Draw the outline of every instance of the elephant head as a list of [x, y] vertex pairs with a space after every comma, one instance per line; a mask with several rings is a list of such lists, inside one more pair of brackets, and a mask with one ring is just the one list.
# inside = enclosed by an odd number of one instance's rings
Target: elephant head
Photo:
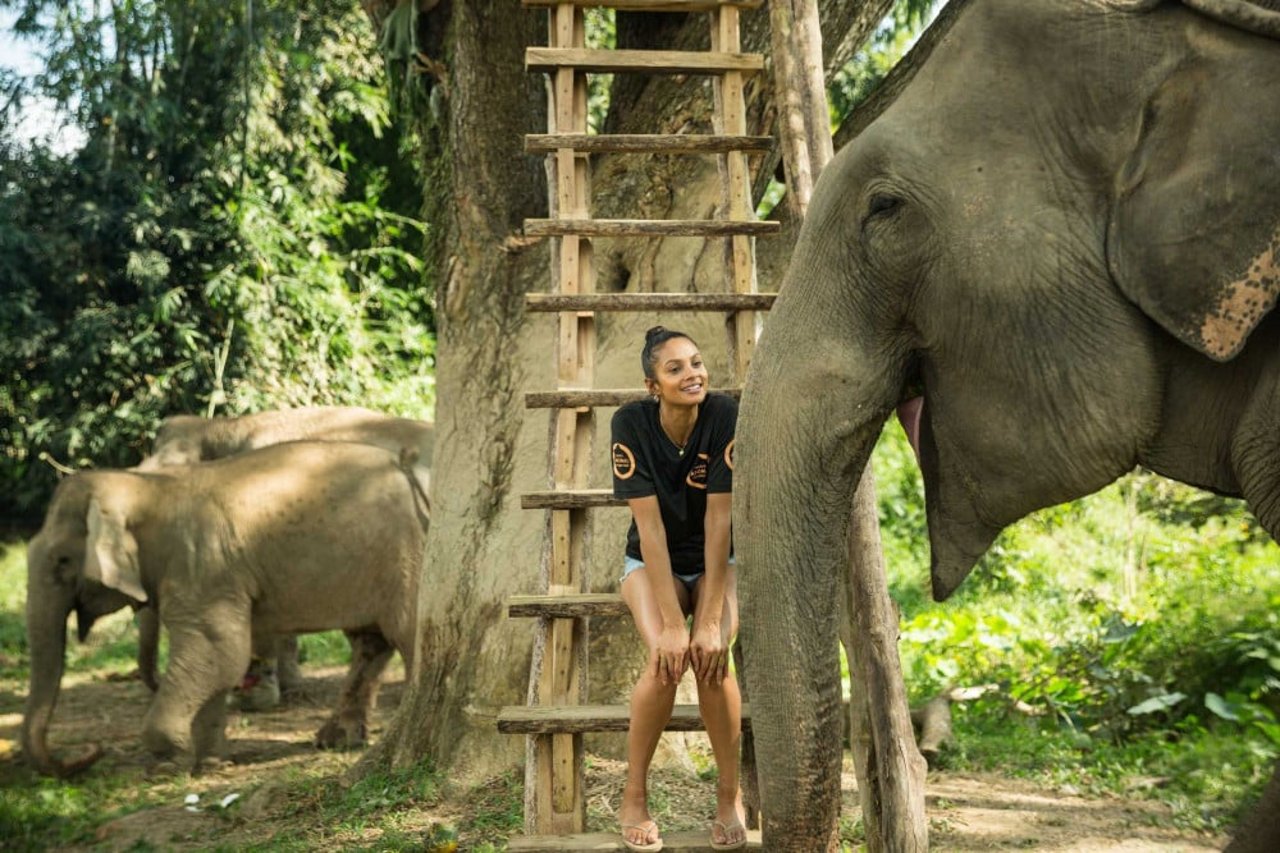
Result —
[[40, 530], [27, 546], [28, 584], [26, 615], [31, 662], [30, 688], [23, 719], [22, 738], [24, 755], [40, 772], [64, 776], [86, 768], [99, 758], [102, 750], [96, 746], [80, 758], [64, 763], [52, 757], [47, 742], [47, 731], [58, 697], [64, 664], [67, 618], [75, 611], [79, 639], [85, 640], [94, 620], [127, 606], [143, 604], [148, 600], [139, 569], [136, 544], [127, 526], [127, 499], [105, 474], [82, 473], [64, 480], [56, 490]]
[[1251, 4], [1195, 1], [1213, 14], [1149, 0], [954, 0], [927, 62], [822, 173], [792, 260], [748, 376], [739, 425], [735, 516], [744, 634], [769, 849], [822, 850], [835, 816], [826, 810], [839, 786], [840, 698], [837, 669], [837, 577], [847, 567], [846, 532], [852, 493], [886, 419], [902, 404], [923, 397], [916, 443], [925, 483], [934, 597], [949, 596], [1004, 527], [1036, 509], [1089, 494], [1141, 463], [1174, 478], [1246, 498], [1273, 535], [1280, 527], [1280, 445], [1274, 426], [1280, 406], [1280, 325], [1269, 314], [1280, 288], [1280, 42], [1265, 35], [1280, 15], [1255, 6], [1234, 26], [1231, 13]]
[[[166, 418], [161, 424], [154, 441], [153, 452], [139, 463], [136, 470], [151, 471], [170, 466], [192, 464], [206, 459], [220, 458], [216, 448], [209, 447], [205, 435], [210, 429], [211, 420], [191, 415], [175, 415]], [[233, 450], [220, 455], [232, 455], [237, 451]]]

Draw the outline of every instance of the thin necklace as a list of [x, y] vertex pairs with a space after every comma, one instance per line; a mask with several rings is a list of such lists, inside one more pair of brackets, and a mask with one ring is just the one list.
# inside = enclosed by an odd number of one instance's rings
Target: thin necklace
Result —
[[679, 444], [672, 439], [669, 434], [667, 434], [664, 427], [663, 432], [667, 439], [677, 450], [678, 456], [683, 457], [685, 450], [685, 445]]
[[[668, 432], [666, 428], [662, 423], [661, 418], [661, 413], [659, 410], [659, 424], [661, 432], [668, 441], [677, 451], [679, 457], [683, 457], [688, 441], [687, 437], [684, 444], [679, 443], [674, 440]], [[691, 429], [690, 436], [693, 433]]]

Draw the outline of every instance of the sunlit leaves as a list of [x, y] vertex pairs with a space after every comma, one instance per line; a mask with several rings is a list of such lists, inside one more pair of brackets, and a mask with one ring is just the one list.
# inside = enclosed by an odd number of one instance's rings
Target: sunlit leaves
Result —
[[1126, 713], [1137, 716], [1169, 710], [1187, 698], [1186, 694], [1177, 691], [1170, 693], [1164, 693], [1154, 696], [1127, 709]]
[[231, 413], [288, 404], [352, 402], [423, 416], [431, 407], [431, 309], [418, 252], [423, 227], [414, 217], [421, 188], [391, 128], [381, 69], [365, 14], [354, 1], [257, 3], [251, 28], [241, 6], [144, 0], [110, 8], [29, 0], [21, 29], [38, 36], [48, 57], [43, 93], [64, 102], [88, 136], [82, 148], [69, 154], [0, 145], [0, 279], [5, 291], [0, 303], [0, 441], [8, 450], [0, 462], [0, 493], [8, 512], [38, 509], [54, 478], [42, 454], [74, 467], [130, 464], [139, 457], [159, 416], [177, 411]]

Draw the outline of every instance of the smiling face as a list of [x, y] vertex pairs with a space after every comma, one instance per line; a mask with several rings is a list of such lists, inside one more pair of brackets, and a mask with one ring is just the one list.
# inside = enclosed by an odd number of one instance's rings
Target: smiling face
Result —
[[667, 341], [655, 350], [654, 377], [645, 379], [647, 391], [661, 402], [671, 405], [688, 406], [700, 404], [706, 397], [708, 384], [708, 374], [701, 354], [692, 340], [681, 336]]

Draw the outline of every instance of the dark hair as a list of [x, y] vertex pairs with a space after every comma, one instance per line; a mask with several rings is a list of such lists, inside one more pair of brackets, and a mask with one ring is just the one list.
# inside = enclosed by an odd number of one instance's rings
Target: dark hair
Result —
[[657, 362], [656, 350], [668, 341], [677, 338], [683, 338], [688, 340], [696, 346], [696, 342], [686, 333], [669, 329], [660, 325], [649, 328], [645, 335], [645, 341], [641, 355], [642, 367], [645, 377], [653, 380], [656, 376], [654, 368]]

